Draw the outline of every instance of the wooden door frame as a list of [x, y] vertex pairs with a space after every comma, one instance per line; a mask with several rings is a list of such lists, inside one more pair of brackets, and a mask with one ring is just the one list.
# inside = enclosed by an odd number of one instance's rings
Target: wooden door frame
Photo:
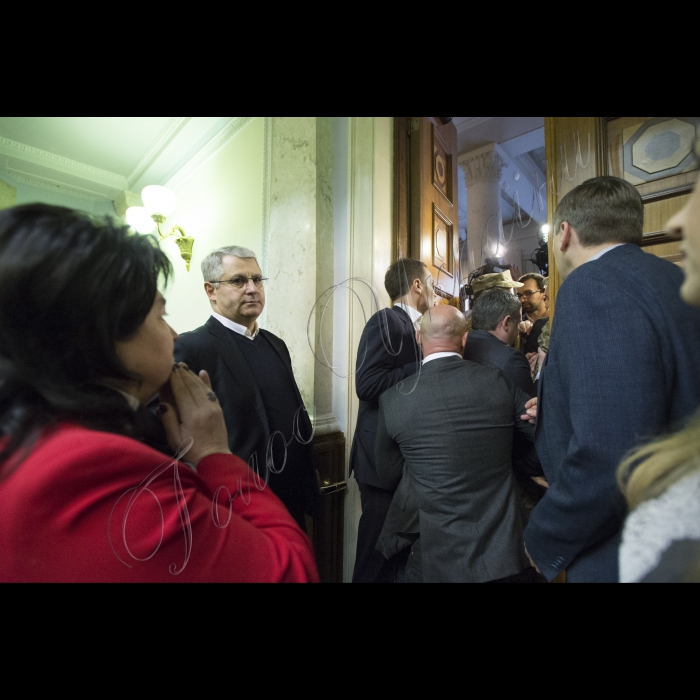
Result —
[[394, 187], [393, 200], [392, 264], [401, 258], [412, 258], [410, 231], [411, 193], [411, 145], [410, 141], [411, 129], [411, 117], [393, 117], [393, 143], [394, 147], [393, 162]]
[[[547, 164], [547, 181], [548, 221], [551, 227], [550, 243], [554, 237], [553, 220], [558, 201], [556, 190], [561, 184], [558, 175], [560, 165], [558, 155], [556, 137], [556, 117], [545, 117], [545, 144]], [[591, 149], [595, 155], [595, 176], [606, 176], [610, 174], [608, 151], [607, 123], [620, 117], [595, 117], [593, 125], [594, 142]], [[552, 245], [550, 245], [549, 258], [550, 286], [549, 290], [550, 304], [550, 316], [553, 316], [558, 291], [561, 285], [561, 279], [556, 268]], [[692, 192], [693, 184], [670, 188], [650, 195], [641, 196], [645, 204], [683, 195]], [[644, 234], [642, 247], [675, 242], [674, 238], [664, 230]]]

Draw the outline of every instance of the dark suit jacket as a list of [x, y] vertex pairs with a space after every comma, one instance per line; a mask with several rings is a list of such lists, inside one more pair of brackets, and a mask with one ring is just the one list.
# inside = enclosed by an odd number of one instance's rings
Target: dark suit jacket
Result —
[[523, 544], [523, 516], [517, 497], [511, 461], [514, 428], [534, 438], [534, 427], [520, 419], [529, 397], [504, 379], [501, 371], [453, 357], [433, 361], [422, 367], [418, 384], [411, 393], [411, 382], [405, 382], [403, 392], [396, 387], [381, 396], [376, 452], [378, 469], [385, 489], [397, 489], [387, 522], [391, 522], [398, 509], [408, 524], [418, 510], [423, 566], [423, 581], [428, 582], [488, 582], [519, 574], [528, 567]]
[[[213, 388], [221, 403], [228, 432], [229, 446], [234, 455], [253, 465], [253, 456], [257, 455], [258, 471], [263, 479], [266, 475], [266, 453], [271, 431], [262, 398], [254, 377], [231, 331], [211, 316], [205, 325], [194, 331], [181, 334], [175, 345], [175, 359], [179, 362], [184, 362], [196, 373], [203, 369], [209, 373]], [[301, 477], [304, 481], [304, 503], [300, 504], [308, 515], [313, 515], [318, 492], [313, 456], [313, 446], [310, 444], [304, 448], [307, 454], [306, 468]], [[268, 340], [286, 367], [300, 406], [304, 405], [293, 374], [289, 352], [284, 342], [276, 336], [262, 329], [260, 333]], [[300, 413], [300, 435], [305, 441], [311, 436], [312, 428], [308, 415], [305, 410]], [[289, 442], [292, 435], [292, 415], [286, 437]], [[269, 480], [274, 491], [274, 474]]]
[[480, 364], [487, 364], [501, 370], [505, 378], [531, 397], [536, 395], [533, 383], [529, 364], [523, 353], [509, 346], [487, 331], [479, 330], [469, 332], [464, 354], [464, 359]]
[[[354, 472], [356, 481], [382, 489], [382, 481], [378, 475], [375, 459], [375, 445], [380, 397], [384, 392], [417, 372], [421, 358], [420, 350], [415, 339], [415, 330], [408, 314], [399, 308], [381, 310], [369, 320], [362, 334], [357, 357], [356, 390], [360, 403], [356, 428], [350, 458], [350, 473]], [[409, 389], [414, 384], [412, 379], [405, 383]]]
[[678, 425], [697, 408], [700, 398], [700, 371], [697, 364], [700, 345], [700, 311], [684, 305], [678, 293], [684, 277], [681, 269], [630, 244], [607, 253], [602, 259], [584, 264], [570, 275], [559, 292], [549, 351], [539, 384], [539, 416], [536, 445], [550, 489], [530, 517], [525, 537], [528, 551], [546, 578], [551, 580], [566, 568], [569, 581], [617, 581], [619, 577], [617, 549], [626, 508], [616, 480], [617, 467], [628, 450]]
[[[509, 346], [487, 331], [477, 330], [469, 333], [464, 355], [465, 359], [483, 365], [487, 365], [500, 369], [507, 381], [520, 389], [530, 397], [536, 396], [536, 389], [533, 383], [529, 363], [523, 353]], [[543, 472], [535, 449], [531, 440], [517, 432], [514, 438], [513, 457], [514, 466], [519, 475], [526, 479], [532, 476], [542, 476]]]

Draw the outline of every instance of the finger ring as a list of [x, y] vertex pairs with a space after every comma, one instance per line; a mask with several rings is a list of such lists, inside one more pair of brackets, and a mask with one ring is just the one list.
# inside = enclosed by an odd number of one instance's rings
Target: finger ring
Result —
[[212, 402], [216, 402], [218, 399], [217, 395], [212, 391], [210, 391], [207, 395], [208, 400], [209, 400]]

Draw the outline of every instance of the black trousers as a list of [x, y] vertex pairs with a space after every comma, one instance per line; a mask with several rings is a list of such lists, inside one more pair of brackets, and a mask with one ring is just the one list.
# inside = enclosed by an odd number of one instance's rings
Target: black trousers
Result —
[[393, 499], [394, 493], [358, 482], [361, 496], [362, 514], [359, 525], [356, 559], [352, 583], [395, 583], [399, 556], [388, 560], [375, 548], [386, 519], [389, 508]]

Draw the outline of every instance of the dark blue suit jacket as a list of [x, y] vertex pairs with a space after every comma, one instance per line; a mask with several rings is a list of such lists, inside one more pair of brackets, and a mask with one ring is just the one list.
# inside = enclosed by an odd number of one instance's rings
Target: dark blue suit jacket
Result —
[[684, 277], [681, 269], [632, 245], [622, 246], [575, 270], [560, 287], [549, 352], [539, 384], [539, 416], [536, 445], [550, 489], [531, 515], [524, 539], [530, 555], [549, 581], [566, 568], [570, 582], [613, 582], [618, 580], [618, 548], [626, 507], [616, 480], [617, 467], [628, 450], [682, 424], [700, 404], [700, 372], [697, 359], [700, 348], [700, 310], [685, 305], [678, 294]]
[[357, 482], [383, 489], [383, 482], [377, 472], [375, 453], [379, 408], [379, 398], [386, 391], [417, 372], [421, 359], [421, 352], [416, 342], [414, 326], [406, 312], [397, 307], [382, 310], [373, 316], [366, 325], [359, 344], [355, 375], [357, 396], [360, 400], [357, 423], [350, 458], [350, 474], [354, 472]]

